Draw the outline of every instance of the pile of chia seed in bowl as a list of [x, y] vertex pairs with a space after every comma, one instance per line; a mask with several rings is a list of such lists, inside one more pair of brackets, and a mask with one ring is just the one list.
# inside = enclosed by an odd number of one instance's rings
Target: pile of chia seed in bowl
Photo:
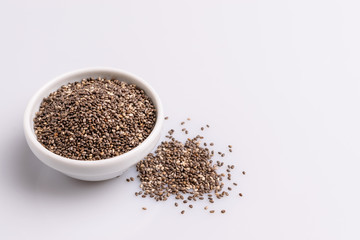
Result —
[[34, 128], [37, 139], [43, 146], [52, 152], [64, 157], [76, 160], [98, 160], [110, 158], [120, 155], [129, 151], [137, 146], [149, 136], [156, 122], [156, 109], [150, 98], [146, 95], [144, 91], [133, 84], [129, 84], [118, 80], [99, 78], [97, 79], [89, 78], [76, 82], [70, 83], [61, 87], [43, 100], [38, 111], [35, 116], [34, 121]]

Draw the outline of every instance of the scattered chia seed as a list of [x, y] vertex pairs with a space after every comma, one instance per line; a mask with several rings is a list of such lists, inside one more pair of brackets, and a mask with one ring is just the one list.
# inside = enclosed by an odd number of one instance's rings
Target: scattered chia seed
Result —
[[168, 117], [163, 118], [166, 120], [168, 120]]
[[242, 197], [244, 195], [241, 193], [239, 193], [239, 196]]
[[[226, 170], [229, 174], [222, 173], [218, 173], [217, 170], [224, 165], [224, 162], [216, 161], [212, 159], [214, 155], [214, 150], [210, 151], [207, 147], [208, 143], [204, 142], [201, 144], [202, 136], [198, 135], [193, 138], [189, 138], [184, 142], [180, 142], [173, 137], [174, 130], [172, 129], [168, 132], [170, 136], [166, 136], [168, 140], [160, 142], [154, 153], [149, 154], [135, 166], [141, 183], [139, 187], [143, 190], [137, 195], [143, 198], [150, 197], [157, 201], [166, 201], [172, 194], [176, 200], [181, 200], [184, 205], [191, 201], [203, 200], [206, 195], [209, 203], [214, 203], [214, 199], [220, 199], [224, 197], [229, 196], [229, 192], [223, 191], [225, 184], [223, 181], [223, 177], [231, 180], [230, 170], [234, 169], [234, 165], [228, 165]], [[221, 152], [217, 152], [222, 158], [226, 155]], [[182, 131], [188, 134], [187, 130], [183, 127]], [[178, 202], [174, 202], [175, 207], [179, 206]], [[189, 204], [188, 207], [193, 209], [193, 204]], [[227, 190], [232, 191], [231, 187], [227, 187]], [[216, 211], [211, 209], [210, 214]], [[225, 214], [225, 209], [220, 211]], [[208, 145], [214, 146], [214, 142]], [[181, 214], [186, 212], [182, 209]], [[231, 183], [236, 186], [238, 183]], [[186, 122], [181, 122], [182, 126]], [[208, 206], [203, 208], [207, 210]], [[203, 126], [200, 130], [204, 130]]]
[[129, 84], [117, 80], [97, 79], [89, 78], [62, 86], [54, 92], [53, 92], [41, 102], [39, 110], [36, 114], [34, 120], [34, 128], [37, 139], [45, 148], [54, 153], [67, 158], [79, 160], [97, 160], [111, 158], [120, 155], [129, 151], [137, 146], [149, 136], [156, 122], [156, 110], [151, 100], [143, 91], [133, 84]]
[[247, 173], [244, 171], [242, 171], [242, 174], [245, 175]]

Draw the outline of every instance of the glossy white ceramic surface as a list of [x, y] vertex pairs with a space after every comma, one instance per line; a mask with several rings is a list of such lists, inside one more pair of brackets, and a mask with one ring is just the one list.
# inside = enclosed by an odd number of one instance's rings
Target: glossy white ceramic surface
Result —
[[[32, 151], [42, 162], [50, 167], [71, 177], [82, 180], [91, 181], [97, 181], [110, 179], [120, 175], [130, 167], [138, 162], [146, 156], [157, 144], [161, 134], [161, 130], [163, 123], [163, 111], [160, 99], [152, 87], [140, 78], [121, 70], [109, 68], [88, 68], [74, 71], [60, 76], [51, 81], [40, 89], [31, 99], [25, 111], [24, 118], [24, 131], [28, 145]], [[85, 161], [69, 159], [55, 154], [48, 150], [37, 141], [33, 126], [33, 119], [43, 98], [47, 96], [52, 92], [56, 90], [61, 86], [70, 82], [80, 81], [81, 79], [91, 77], [96, 78], [100, 77], [110, 79], [112, 78], [129, 83], [136, 84], [139, 88], [143, 89], [152, 100], [157, 110], [157, 120], [154, 128], [151, 134], [139, 146], [124, 154], [108, 159], [93, 161]]]

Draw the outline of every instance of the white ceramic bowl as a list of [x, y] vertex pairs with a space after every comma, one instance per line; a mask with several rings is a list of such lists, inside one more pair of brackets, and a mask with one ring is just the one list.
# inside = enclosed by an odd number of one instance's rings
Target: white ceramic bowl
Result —
[[[164, 119], [163, 114], [163, 110], [161, 102], [157, 94], [152, 87], [140, 78], [121, 70], [108, 68], [89, 68], [74, 71], [60, 76], [56, 78], [41, 88], [32, 98], [28, 104], [24, 116], [24, 131], [27, 142], [32, 151], [42, 162], [50, 167], [71, 177], [82, 180], [91, 181], [98, 181], [110, 179], [120, 175], [126, 170], [144, 158], [155, 147], [159, 140]], [[48, 96], [51, 92], [55, 91], [61, 86], [70, 82], [75, 82], [90, 77], [96, 78], [100, 77], [109, 79], [113, 78], [124, 82], [136, 84], [139, 88], [143, 89], [153, 102], [157, 111], [157, 119], [153, 130], [149, 136], [140, 144], [135, 148], [128, 152], [112, 158], [94, 161], [86, 161], [69, 159], [56, 154], [48, 150], [37, 141], [33, 126], [33, 120], [43, 98]]]

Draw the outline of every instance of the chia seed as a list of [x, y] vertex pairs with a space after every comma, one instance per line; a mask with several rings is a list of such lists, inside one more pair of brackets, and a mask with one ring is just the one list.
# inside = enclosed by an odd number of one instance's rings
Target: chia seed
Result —
[[78, 160], [97, 160], [111, 158], [120, 155], [129, 151], [137, 146], [149, 136], [156, 122], [156, 110], [151, 100], [145, 93], [134, 84], [130, 84], [116, 80], [109, 80], [101, 78], [96, 79], [88, 78], [79, 82], [75, 82], [64, 85], [48, 96], [41, 102], [39, 110], [36, 114], [34, 120], [34, 128], [37, 139], [45, 148], [54, 153], [67, 158]]

